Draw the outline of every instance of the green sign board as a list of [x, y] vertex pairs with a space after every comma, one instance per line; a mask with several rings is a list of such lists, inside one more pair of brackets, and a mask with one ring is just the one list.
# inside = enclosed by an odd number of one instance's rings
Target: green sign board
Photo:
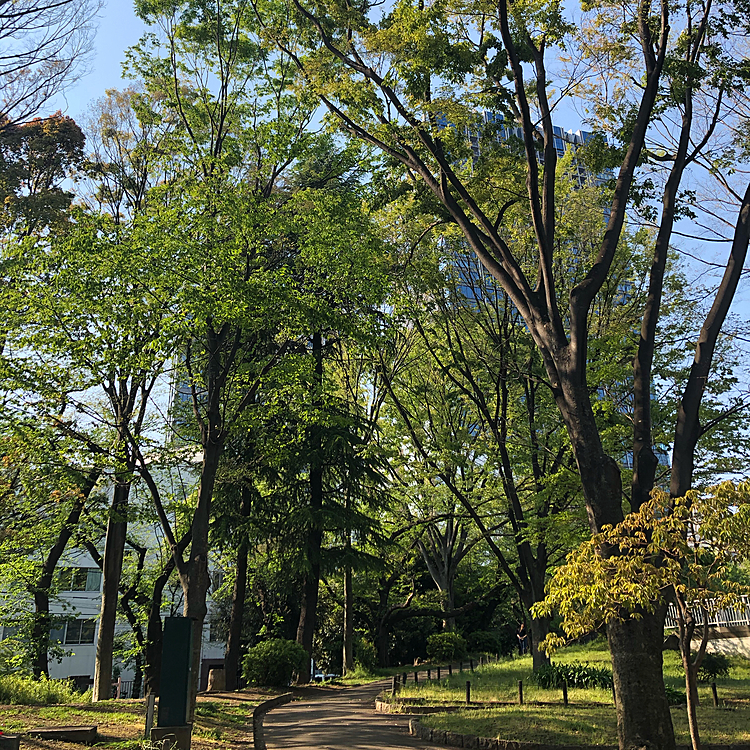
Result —
[[187, 722], [191, 678], [192, 650], [192, 630], [193, 620], [185, 617], [168, 617], [164, 620], [158, 718], [157, 727], [171, 727], [184, 726]]

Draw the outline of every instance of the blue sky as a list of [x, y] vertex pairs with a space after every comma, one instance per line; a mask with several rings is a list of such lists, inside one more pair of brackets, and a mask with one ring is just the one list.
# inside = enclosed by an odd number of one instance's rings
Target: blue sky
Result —
[[107, 88], [121, 88], [128, 84], [122, 78], [121, 64], [126, 49], [136, 43], [145, 30], [145, 26], [135, 15], [132, 0], [107, 0], [100, 12], [95, 33], [93, 54], [89, 64], [89, 72], [54, 101], [52, 109], [60, 109], [65, 113], [77, 120], [88, 110], [91, 102], [103, 96]]

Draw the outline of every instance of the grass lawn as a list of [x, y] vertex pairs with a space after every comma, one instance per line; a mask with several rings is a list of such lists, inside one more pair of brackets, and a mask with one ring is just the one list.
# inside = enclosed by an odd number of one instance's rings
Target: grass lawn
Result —
[[[420, 719], [426, 726], [466, 734], [511, 740], [554, 744], [617, 745], [616, 718], [614, 707], [541, 706], [526, 705], [502, 707], [445, 714], [429, 714]], [[702, 705], [698, 711], [701, 741], [712, 744], [747, 744], [750, 740], [750, 706], [745, 706], [729, 709], [715, 709], [711, 706]], [[672, 716], [677, 742], [682, 745], [690, 745], [686, 708], [672, 707]]]
[[[24, 733], [33, 727], [47, 727], [97, 724], [100, 737], [97, 746], [120, 750], [136, 750], [141, 747], [145, 722], [145, 700], [113, 700], [87, 704], [34, 706], [0, 705], [0, 730], [6, 733]], [[197, 750], [211, 750], [215, 748], [252, 748], [252, 712], [256, 705], [273, 695], [251, 691], [198, 697], [192, 745]], [[83, 750], [83, 745], [28, 738], [24, 738], [24, 747], [33, 746], [41, 750]]]
[[[611, 691], [604, 689], [568, 689], [569, 707], [563, 707], [562, 691], [558, 689], [542, 689], [533, 684], [531, 657], [512, 658], [476, 670], [473, 674], [467, 671], [436, 681], [414, 685], [410, 683], [398, 693], [400, 697], [422, 699], [426, 704], [464, 701], [466, 680], [470, 680], [472, 700], [479, 702], [517, 702], [519, 680], [523, 680], [525, 705], [500, 706], [453, 713], [425, 715], [423, 721], [426, 726], [481, 736], [543, 743], [617, 745], [615, 712]], [[722, 707], [713, 709], [710, 686], [702, 684], [698, 687], [700, 699], [699, 718], [702, 740], [709, 744], [750, 743], [750, 661], [734, 657], [729, 677], [716, 681]], [[606, 643], [603, 639], [585, 646], [573, 646], [560, 651], [552, 658], [555, 663], [579, 662], [612, 668]], [[684, 692], [684, 679], [678, 653], [670, 651], [664, 653], [665, 684]], [[690, 744], [685, 706], [675, 706], [672, 713], [678, 744]]]

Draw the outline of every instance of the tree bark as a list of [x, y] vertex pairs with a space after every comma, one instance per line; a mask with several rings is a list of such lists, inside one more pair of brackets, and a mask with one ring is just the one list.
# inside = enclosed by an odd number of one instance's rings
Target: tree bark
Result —
[[197, 505], [194, 514], [191, 528], [192, 532], [191, 544], [186, 573], [180, 576], [184, 595], [184, 616], [192, 621], [192, 643], [191, 680], [188, 717], [188, 724], [193, 721], [200, 676], [203, 628], [207, 610], [206, 598], [210, 583], [208, 564], [209, 529], [211, 514], [211, 502], [220, 459], [223, 448], [223, 441], [206, 441], [205, 445]]
[[351, 565], [347, 562], [344, 573], [344, 613], [343, 636], [343, 675], [351, 673], [354, 667], [353, 640], [353, 597], [352, 574]]
[[105, 550], [102, 568], [103, 578], [103, 590], [98, 633], [92, 702], [111, 699], [111, 690], [113, 659], [114, 639], [119, 591], [127, 532], [127, 512], [130, 489], [130, 481], [119, 482], [115, 484], [106, 535]]
[[[297, 633], [297, 641], [307, 652], [310, 658], [298, 675], [297, 681], [301, 684], [311, 681], [310, 666], [313, 650], [313, 640], [316, 623], [316, 615], [319, 590], [322, 537], [323, 471], [322, 438], [320, 424], [315, 424], [311, 429], [310, 464], [310, 508], [311, 524], [306, 543], [306, 557], [307, 567], [304, 578], [299, 622]], [[313, 406], [320, 407], [322, 395], [323, 377], [323, 361], [322, 334], [316, 331], [312, 338], [312, 354], [314, 359]], [[316, 414], [314, 419], [319, 420], [321, 415]]]
[[175, 567], [174, 557], [170, 556], [166, 562], [164, 569], [155, 581], [151, 597], [147, 623], [144, 672], [145, 682], [145, 694], [159, 695], [160, 685], [162, 638], [163, 634], [161, 616], [161, 610], [163, 591]]
[[50, 592], [56, 567], [73, 533], [78, 525], [83, 508], [101, 473], [97, 470], [91, 470], [83, 480], [81, 489], [62, 525], [55, 543], [48, 553], [42, 565], [41, 573], [35, 584], [29, 587], [34, 599], [35, 608], [32, 627], [32, 668], [34, 677], [38, 679], [43, 674], [49, 677], [48, 658], [51, 620], [50, 611]]
[[664, 690], [662, 657], [664, 608], [655, 615], [644, 615], [643, 619], [609, 623], [607, 633], [612, 662], [618, 724], [618, 737], [621, 750], [661, 750], [675, 747], [674, 734], [670, 717], [669, 707]]
[[550, 659], [544, 652], [540, 650], [539, 645], [546, 637], [549, 633], [550, 618], [542, 617], [544, 618], [530, 618], [530, 625], [531, 649], [533, 664], [533, 669], [535, 672], [541, 667], [550, 663]]
[[[225, 685], [227, 690], [235, 690], [239, 689], [240, 665], [240, 649], [247, 581], [248, 553], [248, 541], [244, 533], [238, 547], [235, 576], [232, 597], [232, 604], [224, 666], [225, 678]], [[241, 518], [246, 518], [250, 515], [251, 505], [251, 494], [247, 488], [243, 486], [242, 491]]]

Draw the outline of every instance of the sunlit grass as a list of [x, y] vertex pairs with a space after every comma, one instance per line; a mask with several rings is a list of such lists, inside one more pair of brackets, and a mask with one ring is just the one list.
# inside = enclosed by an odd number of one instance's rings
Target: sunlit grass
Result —
[[[568, 690], [569, 705], [564, 707], [562, 689], [541, 689], [533, 683], [531, 656], [509, 658], [493, 664], [447, 677], [414, 685], [411, 681], [399, 690], [399, 697], [416, 699], [429, 705], [464, 703], [466, 681], [471, 680], [471, 700], [478, 703], [493, 702], [513, 704], [427, 715], [423, 719], [424, 724], [431, 727], [480, 736], [553, 744], [578, 744], [617, 745], [616, 715], [611, 691], [598, 688]], [[699, 684], [699, 721], [703, 742], [715, 744], [745, 743], [750, 740], [750, 661], [740, 657], [733, 657], [729, 677], [716, 680], [721, 707], [714, 709], [710, 685]], [[552, 660], [558, 663], [579, 662], [612, 669], [606, 641], [601, 639], [584, 646], [569, 647], [555, 654]], [[684, 678], [679, 654], [668, 650], [664, 655], [665, 684], [684, 692]], [[682, 705], [671, 709], [678, 744], [690, 744], [686, 710]], [[524, 706], [518, 705], [518, 680], [523, 682]]]
[[[553, 744], [617, 745], [616, 716], [614, 707], [538, 706], [507, 706], [446, 714], [434, 714], [423, 716], [422, 723], [429, 727], [461, 733], [509, 740]], [[703, 705], [697, 710], [702, 741], [711, 744], [744, 744], [750, 741], [750, 707], [742, 707], [729, 710]], [[690, 745], [690, 740], [685, 707], [673, 707], [672, 715], [677, 744]]]

